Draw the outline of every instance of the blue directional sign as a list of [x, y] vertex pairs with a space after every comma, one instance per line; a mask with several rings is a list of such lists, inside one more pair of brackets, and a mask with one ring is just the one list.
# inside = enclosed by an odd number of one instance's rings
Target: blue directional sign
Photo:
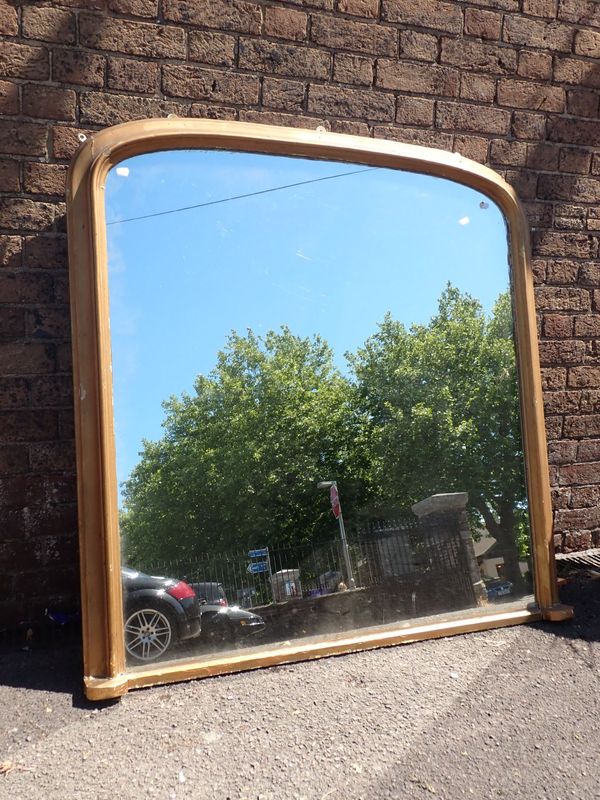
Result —
[[264, 573], [269, 571], [269, 567], [268, 562], [264, 561], [257, 562], [253, 562], [248, 564], [247, 571], [252, 574]]
[[248, 551], [248, 558], [265, 558], [268, 554], [268, 548], [257, 549]]

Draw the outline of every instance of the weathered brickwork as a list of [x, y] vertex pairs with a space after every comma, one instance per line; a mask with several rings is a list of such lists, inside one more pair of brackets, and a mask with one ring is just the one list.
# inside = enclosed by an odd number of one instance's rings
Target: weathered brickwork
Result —
[[0, 0], [0, 525], [0, 625], [34, 617], [49, 604], [72, 603], [77, 596], [77, 536], [64, 190], [66, 165], [78, 145], [78, 136], [118, 122], [154, 115], [194, 116], [315, 127], [453, 149], [495, 168], [513, 184], [523, 200], [531, 223], [555, 517], [555, 543], [562, 550], [600, 546], [600, 268], [599, 264], [600, 202], [600, 4], [594, 0], [111, 0], [55, 0], [51, 2]]

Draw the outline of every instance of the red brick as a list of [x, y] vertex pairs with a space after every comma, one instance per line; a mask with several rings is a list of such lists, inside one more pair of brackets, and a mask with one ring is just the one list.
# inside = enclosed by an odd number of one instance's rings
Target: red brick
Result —
[[563, 416], [545, 416], [545, 427], [548, 440], [558, 439], [562, 436], [563, 424]]
[[51, 227], [55, 218], [56, 210], [53, 204], [42, 202], [37, 202], [27, 199], [15, 198], [0, 200], [0, 227], [8, 229], [21, 231], [26, 230], [42, 230]]
[[4, 445], [0, 447], [0, 474], [10, 475], [13, 474], [27, 472], [29, 468], [29, 462], [27, 448], [25, 445]]
[[262, 100], [264, 106], [282, 111], [295, 112], [302, 112], [304, 108], [306, 93], [306, 85], [300, 82], [270, 78], [264, 78]]
[[350, 15], [376, 19], [379, 13], [380, 0], [337, 0], [337, 10], [343, 13]]
[[541, 370], [542, 385], [543, 391], [548, 391], [564, 389], [566, 386], [567, 374], [567, 370], [563, 368], [546, 368]]
[[337, 120], [333, 119], [330, 124], [330, 129], [332, 132], [358, 136], [371, 136], [371, 131], [368, 124], [366, 123], [349, 120]]
[[22, 377], [8, 378], [10, 377], [0, 378], [0, 408], [3, 410], [18, 409], [22, 409], [28, 405], [28, 400], [29, 390], [28, 381]]
[[512, 15], [505, 18], [503, 37], [505, 41], [512, 44], [525, 45], [529, 47], [536, 47], [553, 51], [566, 52], [571, 52], [573, 39], [573, 30], [570, 26], [557, 22], [548, 22], [540, 20], [528, 19], [520, 15]]
[[162, 117], [172, 113], [185, 117], [185, 111], [179, 103], [165, 101], [152, 97], [140, 97], [124, 95], [90, 92], [81, 96], [80, 103], [80, 119], [85, 124], [111, 125], [130, 120], [151, 117]]
[[439, 38], [433, 35], [415, 31], [405, 30], [400, 32], [400, 55], [406, 59], [423, 60], [431, 63], [437, 60], [439, 45]]
[[538, 141], [545, 139], [546, 133], [546, 117], [539, 114], [534, 114], [527, 112], [515, 111], [513, 115], [513, 122], [511, 128], [512, 135], [519, 139]]
[[547, 282], [550, 284], [575, 284], [578, 280], [578, 276], [580, 267], [580, 263], [567, 260], [558, 259], [552, 261], [548, 264], [547, 275]]
[[[598, 483], [600, 479], [600, 462], [589, 462], [589, 463], [566, 465], [560, 469], [560, 485], [581, 485]], [[600, 514], [600, 507], [597, 512]]]
[[502, 110], [474, 105], [449, 103], [440, 101], [437, 105], [436, 120], [436, 126], [443, 129], [460, 130], [496, 134], [507, 134], [510, 127], [510, 112]]
[[55, 351], [52, 345], [44, 343], [26, 343], [0, 343], [0, 359], [1, 371], [4, 376], [46, 373], [52, 372], [55, 367]]
[[[0, 162], [0, 192], [4, 192], [8, 193], [13, 192], [15, 193], [20, 191], [19, 162], [15, 160], [1, 159]], [[0, 256], [0, 265], [2, 265], [2, 259]]]
[[32, 444], [29, 448], [31, 467], [32, 471], [62, 471], [73, 470], [75, 467], [75, 451], [74, 442], [68, 441], [52, 442]]
[[523, 13], [528, 15], [551, 18], [556, 18], [557, 12], [558, 0], [523, 0]]
[[163, 15], [166, 20], [222, 30], [229, 30], [251, 34], [259, 34], [261, 29], [261, 9], [259, 5], [241, 0], [163, 0]]
[[[67, 251], [66, 238], [58, 236], [36, 236], [32, 237], [25, 237], [23, 255], [24, 267], [31, 269], [56, 269], [67, 266]], [[44, 280], [52, 280], [48, 278]]]
[[104, 85], [104, 79], [105, 57], [84, 51], [67, 49], [54, 49], [52, 59], [52, 76], [54, 81], [63, 84], [72, 84], [99, 88]]
[[434, 101], [430, 99], [407, 96], [399, 96], [397, 100], [396, 121], [401, 124], [423, 126], [429, 127], [433, 125], [434, 113]]
[[194, 61], [197, 61], [218, 66], [233, 66], [235, 59], [236, 40], [234, 36], [206, 31], [191, 31], [188, 38], [189, 46], [189, 58]]
[[538, 197], [556, 200], [566, 200], [572, 202], [600, 202], [600, 181], [593, 178], [567, 175], [541, 175], [538, 184]]
[[600, 265], [594, 262], [591, 262], [586, 264], [582, 264], [579, 278], [582, 285], [595, 286], [600, 286]]
[[591, 117], [595, 118], [598, 116], [599, 100], [599, 96], [597, 92], [584, 90], [580, 91], [567, 91], [567, 111], [576, 116]]
[[37, 376], [31, 379], [31, 387], [30, 391], [32, 408], [72, 408], [73, 404], [73, 384], [71, 375], [46, 375], [42, 376]]
[[447, 39], [442, 39], [441, 62], [472, 71], [475, 64], [478, 72], [481, 72], [498, 75], [514, 73], [517, 67], [517, 56], [514, 49], [506, 47], [461, 39]]
[[557, 233], [550, 231], [537, 231], [534, 236], [534, 247], [536, 254], [543, 256], [563, 256], [587, 259], [596, 257], [598, 249], [598, 245], [597, 241], [594, 237], [581, 234], [571, 233]]
[[42, 306], [28, 311], [26, 315], [26, 336], [33, 338], [47, 339], [56, 338], [64, 339], [70, 337], [70, 316], [68, 312], [68, 307], [62, 306], [46, 307]]
[[[0, 235], [0, 268], [18, 269], [21, 265], [21, 237], [15, 236]], [[2, 297], [5, 302], [6, 298]], [[0, 284], [2, 279], [0, 276]]]
[[24, 186], [26, 191], [32, 194], [53, 195], [64, 195], [65, 189], [65, 182], [67, 167], [60, 165], [35, 162], [25, 163]]
[[0, 35], [13, 36], [18, 35], [18, 23], [17, 10], [9, 0], [0, 0]]
[[536, 307], [542, 311], [585, 311], [590, 309], [590, 300], [589, 291], [585, 289], [575, 288], [566, 288], [548, 286], [544, 287], [540, 287], [535, 290], [536, 302]]
[[28, 84], [23, 87], [22, 101], [23, 105], [23, 113], [27, 116], [54, 120], [75, 121], [76, 98], [75, 91], [68, 89], [62, 89], [46, 86]]
[[505, 166], [524, 166], [526, 163], [527, 147], [526, 143], [515, 141], [509, 141], [505, 139], [497, 139], [491, 141], [490, 150], [490, 163]]
[[113, 57], [108, 60], [107, 69], [107, 86], [111, 89], [122, 89], [126, 91], [153, 94], [158, 88], [159, 65], [155, 63], [130, 59]]
[[600, 31], [586, 30], [578, 30], [575, 35], [574, 50], [576, 54], [596, 59], [600, 57]]
[[550, 464], [567, 464], [572, 463], [576, 460], [578, 444], [578, 441], [561, 441], [557, 442], [549, 442], [548, 447], [548, 459]]
[[544, 336], [552, 338], [571, 338], [573, 335], [573, 317], [565, 315], [553, 314], [546, 314], [543, 319], [543, 330]]
[[395, 113], [395, 99], [392, 95], [378, 93], [374, 91], [352, 89], [332, 86], [310, 85], [308, 96], [308, 112], [320, 114], [327, 116], [356, 117], [372, 120], [393, 120]]
[[588, 174], [591, 166], [591, 153], [587, 151], [575, 148], [561, 148], [560, 152], [559, 167], [560, 171], [573, 173]]
[[15, 273], [2, 270], [0, 274], [0, 296], [5, 303], [30, 303], [47, 302], [52, 300], [53, 281], [50, 275], [22, 272]]
[[76, 28], [75, 15], [70, 12], [55, 8], [39, 7], [25, 7], [23, 9], [23, 34], [25, 38], [55, 43], [74, 44], [76, 39]]
[[405, 92], [453, 97], [458, 95], [460, 75], [457, 70], [435, 65], [422, 65], [403, 63], [385, 59], [378, 59], [377, 66], [376, 85], [381, 88], [397, 90]]
[[0, 75], [4, 78], [17, 78], [35, 80], [46, 80], [49, 76], [49, 57], [48, 50], [44, 47], [32, 46], [3, 40], [0, 44]]
[[591, 440], [589, 441], [580, 441], [578, 444], [577, 460], [581, 462], [590, 461], [596, 461], [600, 460], [600, 440]]
[[0, 338], [4, 340], [12, 340], [21, 338], [25, 336], [25, 312], [23, 308], [17, 308], [5, 306], [0, 306]]
[[153, 18], [157, 17], [158, 9], [158, 0], [109, 0], [108, 5], [109, 9], [118, 13], [147, 18]]
[[587, 120], [567, 118], [554, 118], [549, 120], [548, 138], [553, 141], [563, 142], [572, 145], [581, 145], [591, 147], [595, 147], [600, 145], [600, 126], [597, 120]]
[[375, 137], [379, 138], [386, 139], [428, 147], [433, 147], [450, 151], [452, 150], [454, 139], [452, 135], [438, 131], [424, 128], [418, 128], [394, 126], [375, 126], [373, 132]]
[[571, 490], [571, 506], [574, 508], [590, 508], [600, 505], [600, 486], [590, 486], [586, 487], [576, 487]]
[[302, 41], [306, 39], [308, 18], [308, 14], [293, 9], [280, 7], [268, 7], [265, 9], [264, 28], [264, 33], [268, 36], [294, 41]]
[[459, 153], [463, 156], [484, 164], [488, 162], [488, 158], [489, 140], [482, 137], [463, 135], [455, 135], [453, 145], [453, 150]]
[[519, 169], [510, 169], [506, 170], [504, 177], [507, 182], [513, 187], [521, 201], [533, 201], [536, 197], [536, 191], [537, 173], [532, 171], [527, 171], [521, 168]]
[[596, 0], [560, 0], [558, 16], [563, 20], [579, 24], [600, 27], [600, 8]]
[[374, 68], [373, 60], [363, 57], [344, 53], [334, 54], [334, 71], [333, 75], [334, 81], [356, 85], [369, 86], [373, 84]]
[[[300, 47], [258, 40], [242, 39], [240, 43], [239, 62], [241, 68], [261, 72], [285, 75], [289, 77], [326, 79], [329, 74], [331, 56], [328, 53], [314, 48]], [[237, 76], [248, 81], [252, 80], [251, 76]], [[185, 68], [180, 67], [166, 68], [163, 69], [181, 70]]]
[[237, 109], [228, 107], [205, 103], [192, 103], [190, 114], [191, 117], [197, 117], [207, 119], [237, 119]]
[[67, 160], [71, 158], [75, 152], [82, 144], [78, 137], [81, 135], [89, 136], [94, 132], [86, 128], [75, 128], [64, 126], [54, 126], [51, 133], [52, 139], [52, 156], [56, 159]]
[[382, 0], [382, 18], [391, 22], [401, 23], [406, 26], [415, 26], [440, 30], [449, 33], [461, 34], [463, 23], [461, 9], [453, 3], [436, 0]]
[[563, 57], [564, 58], [556, 58], [554, 70], [554, 81], [575, 85], [579, 87], [600, 88], [600, 73], [595, 62], [579, 59]]
[[120, 52], [127, 54], [158, 58], [185, 58], [185, 37], [183, 29], [171, 26], [129, 21], [121, 19], [108, 19], [104, 16], [82, 13], [79, 17], [79, 26], [80, 44], [91, 49]]
[[488, 103], [493, 103], [496, 92], [496, 79], [491, 76], [465, 72], [461, 75], [460, 98], [468, 100], [473, 100]]
[[246, 105], [255, 104], [258, 100], [259, 83], [257, 77], [203, 69], [199, 67], [185, 66], [163, 66], [163, 90], [168, 95], [176, 97], [188, 97], [201, 100], [214, 100], [218, 102], [228, 102]]
[[0, 80], [0, 114], [7, 115], [19, 114], [19, 88], [17, 84], [10, 82]]
[[396, 29], [375, 24], [365, 23], [333, 17], [318, 16], [313, 18], [310, 36], [311, 40], [317, 44], [325, 47], [337, 49], [345, 49], [361, 53], [371, 54], [377, 56], [395, 56], [398, 51], [398, 33]]
[[540, 359], [543, 366], [568, 365], [581, 363], [585, 354], [585, 343], [580, 341], [560, 340], [552, 340], [539, 342]]
[[596, 315], [584, 315], [575, 317], [575, 336], [579, 338], [600, 337], [600, 318]]
[[[554, 529], [558, 531], [569, 531], [574, 528], [594, 528], [600, 526], [600, 508], [592, 508], [588, 509], [560, 510], [555, 512]], [[574, 537], [571, 533], [571, 539], [575, 538], [576, 549], [582, 549], [581, 536]], [[583, 539], [591, 545], [591, 537], [588, 536]]]
[[241, 121], [254, 122], [275, 125], [279, 125], [287, 127], [314, 128], [320, 125], [329, 130], [331, 129], [331, 124], [328, 120], [316, 118], [298, 114], [289, 114], [272, 111], [261, 111], [240, 109], [239, 118]]
[[565, 107], [565, 92], [562, 88], [509, 79], [500, 79], [498, 85], [498, 103], [513, 108], [522, 108], [538, 111], [563, 112]]
[[556, 145], [539, 144], [533, 145], [528, 143], [527, 148], [527, 158], [526, 162], [528, 167], [533, 169], [554, 171], [558, 169], [559, 155], [559, 149]]
[[500, 38], [502, 19], [502, 15], [496, 12], [470, 8], [465, 9], [464, 34], [474, 36], [484, 39], [489, 39], [496, 40]]
[[518, 67], [517, 71], [520, 76], [526, 78], [541, 81], [550, 81], [552, 77], [552, 56], [548, 53], [533, 51], [520, 51], [518, 59]]

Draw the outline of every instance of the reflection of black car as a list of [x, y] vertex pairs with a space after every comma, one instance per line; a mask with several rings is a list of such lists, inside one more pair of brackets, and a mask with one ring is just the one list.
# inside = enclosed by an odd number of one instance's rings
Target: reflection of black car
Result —
[[265, 627], [264, 620], [258, 615], [235, 606], [225, 606], [209, 604], [202, 604], [200, 608], [202, 617], [202, 637], [208, 641], [232, 644], [249, 635], [261, 632]]
[[124, 567], [122, 573], [125, 625], [125, 646], [128, 658], [139, 663], [148, 663], [161, 657], [169, 650], [182, 641], [199, 635], [201, 627], [200, 605], [193, 589], [185, 582], [169, 578], [149, 575]]
[[192, 582], [190, 584], [197, 596], [200, 602], [204, 601], [210, 605], [227, 606], [228, 603], [222, 583], [216, 582]]

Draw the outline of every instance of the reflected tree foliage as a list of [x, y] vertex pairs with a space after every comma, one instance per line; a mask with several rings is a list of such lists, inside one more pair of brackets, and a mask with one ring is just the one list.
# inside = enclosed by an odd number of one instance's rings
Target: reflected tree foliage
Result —
[[360, 350], [347, 356], [350, 368], [346, 376], [334, 367], [332, 349], [320, 337], [299, 338], [286, 328], [263, 336], [231, 334], [213, 372], [196, 380], [195, 393], [166, 401], [163, 438], [156, 442], [145, 441], [139, 462], [124, 485], [121, 524], [125, 560], [131, 563], [201, 556], [208, 552], [321, 541], [332, 536], [332, 519], [322, 494], [315, 490], [318, 479], [337, 480], [342, 493], [345, 517], [350, 527], [368, 517], [383, 517], [437, 492], [468, 491], [474, 529], [485, 526], [503, 550], [507, 577], [520, 584], [517, 538], [525, 523], [526, 503], [510, 294], [501, 295], [488, 318], [478, 301], [449, 285], [439, 300], [438, 311], [428, 324], [407, 328], [388, 315]]
[[377, 332], [351, 360], [357, 381], [360, 406], [372, 427], [371, 480], [383, 509], [388, 506], [409, 505], [437, 492], [467, 492], [474, 530], [484, 525], [503, 551], [507, 576], [517, 585], [521, 584], [518, 539], [526, 520], [526, 497], [510, 293], [500, 295], [489, 319], [477, 300], [449, 285], [439, 300], [438, 311], [428, 325], [407, 327], [387, 316]]

